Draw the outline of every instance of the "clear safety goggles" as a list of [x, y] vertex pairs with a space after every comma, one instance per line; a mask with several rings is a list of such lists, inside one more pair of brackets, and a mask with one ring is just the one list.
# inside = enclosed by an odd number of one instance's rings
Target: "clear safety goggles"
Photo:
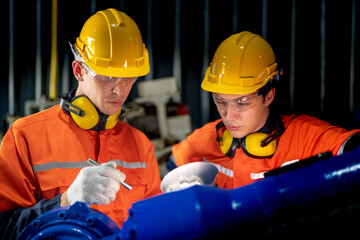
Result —
[[255, 92], [255, 93], [235, 99], [224, 99], [214, 94], [211, 95], [213, 95], [213, 99], [220, 113], [225, 114], [226, 114], [230, 105], [238, 112], [243, 112], [248, 110], [256, 106], [258, 102], [258, 96], [261, 95], [259, 92]]
[[93, 79], [97, 82], [102, 85], [109, 86], [114, 86], [118, 84], [122, 81], [122, 86], [124, 87], [128, 87], [135, 83], [135, 82], [137, 79], [137, 77], [115, 77], [105, 76], [98, 74], [95, 72], [88, 66], [83, 62], [81, 62], [82, 65], [87, 71]]

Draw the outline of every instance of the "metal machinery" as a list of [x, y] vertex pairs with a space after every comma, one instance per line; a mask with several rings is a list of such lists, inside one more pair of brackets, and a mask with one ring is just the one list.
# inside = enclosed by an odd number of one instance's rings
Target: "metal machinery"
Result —
[[[149, 103], [155, 107], [156, 112], [155, 116], [151, 115], [145, 116], [145, 111], [142, 106], [135, 110], [130, 108], [125, 107], [123, 108], [126, 112], [124, 121], [128, 123], [134, 127], [139, 129], [146, 134], [149, 133], [159, 131], [159, 138], [155, 137], [155, 138], [149, 136], [154, 145], [155, 150], [154, 154], [158, 162], [161, 177], [165, 176], [168, 171], [166, 167], [166, 161], [169, 157], [171, 153], [172, 145], [176, 142], [184, 140], [188, 134], [192, 132], [191, 118], [189, 113], [185, 113], [168, 116], [167, 108], [167, 104], [171, 100], [175, 99], [180, 103], [180, 91], [178, 87], [178, 83], [175, 77], [167, 77], [163, 78], [152, 79], [151, 81], [141, 81], [137, 83], [138, 96], [132, 104], [133, 106], [145, 104]], [[144, 126], [143, 130], [133, 121], [135, 118], [138, 122], [136, 123], [142, 122]]]
[[359, 222], [360, 188], [360, 148], [337, 157], [329, 157], [325, 154], [312, 158], [269, 172], [264, 179], [234, 190], [225, 190], [214, 187], [195, 186], [179, 191], [164, 194], [134, 203], [129, 212], [129, 217], [120, 230], [109, 218], [99, 212], [88, 208], [81, 203], [65, 208], [60, 208], [47, 213], [34, 220], [23, 232], [20, 239], [74, 239], [79, 236], [89, 239], [203, 239], [213, 238], [218, 239], [239, 238], [248, 239], [280, 239], [298, 238], [311, 235], [311, 239], [327, 236], [334, 238], [355, 233]]

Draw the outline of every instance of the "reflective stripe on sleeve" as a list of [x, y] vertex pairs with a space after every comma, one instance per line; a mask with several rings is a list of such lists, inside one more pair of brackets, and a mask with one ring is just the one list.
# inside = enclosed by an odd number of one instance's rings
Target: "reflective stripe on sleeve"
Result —
[[[34, 165], [32, 167], [34, 172], [38, 172], [59, 168], [69, 169], [74, 168], [81, 168], [85, 167], [90, 166], [87, 162], [88, 161], [72, 162], [62, 162], [54, 161], [56, 162], [51, 162], [42, 164]], [[144, 162], [127, 162], [116, 159], [117, 160], [109, 160], [111, 161], [115, 161], [118, 167], [119, 166], [125, 168], [131, 169], [142, 168], [146, 168], [146, 163]]]
[[337, 155], [342, 155], [344, 151], [345, 146], [349, 139], [357, 133], [353, 133], [355, 134], [350, 135], [342, 144], [339, 149], [337, 153]]
[[76, 168], [82, 168], [90, 165], [86, 162], [88, 161], [74, 162], [62, 162], [54, 161], [56, 162], [51, 162], [42, 164], [34, 165], [32, 167], [34, 172], [39, 172], [53, 169], [58, 168], [63, 168], [67, 169]]
[[264, 173], [266, 172], [262, 172], [260, 173], [251, 173], [250, 177], [251, 177], [252, 180], [263, 179], [264, 177]]
[[233, 177], [233, 170], [226, 168], [218, 164], [213, 163], [209, 161], [204, 157], [203, 156], [203, 161], [208, 162], [214, 165], [219, 171], [220, 172], [229, 177]]
[[116, 159], [114, 160], [109, 160], [111, 161], [115, 161], [118, 167], [119, 166], [125, 168], [132, 169], [141, 168], [145, 168], [147, 167], [146, 162], [129, 162], [123, 161]]

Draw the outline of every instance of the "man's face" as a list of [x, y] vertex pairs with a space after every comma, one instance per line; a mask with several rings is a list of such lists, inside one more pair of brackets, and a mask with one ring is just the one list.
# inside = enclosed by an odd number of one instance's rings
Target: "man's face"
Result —
[[77, 77], [79, 84], [76, 95], [86, 95], [101, 112], [108, 115], [112, 115], [118, 113], [122, 105], [127, 98], [136, 78], [110, 78], [95, 74], [81, 64], [81, 80]]
[[269, 106], [274, 99], [275, 91], [274, 89], [271, 89], [268, 94], [264, 97], [257, 92], [249, 94], [242, 95], [222, 94], [217, 93], [213, 93], [213, 97], [219, 113], [225, 125], [229, 131], [232, 136], [236, 138], [242, 138], [250, 133], [255, 132], [264, 126], [269, 113]]

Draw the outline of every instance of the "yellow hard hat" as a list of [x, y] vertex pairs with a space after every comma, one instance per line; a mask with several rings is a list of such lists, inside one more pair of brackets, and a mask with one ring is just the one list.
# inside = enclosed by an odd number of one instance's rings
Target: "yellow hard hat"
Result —
[[75, 46], [86, 64], [95, 72], [101, 75], [115, 77], [136, 77], [145, 75], [150, 71], [149, 63], [148, 52], [142, 40], [142, 36], [138, 27], [134, 21], [130, 17], [124, 13], [111, 8], [106, 10], [100, 11], [95, 14], [88, 19], [81, 30], [80, 35], [76, 40]]
[[217, 93], [230, 94], [246, 94], [254, 92], [266, 84], [277, 72], [277, 64], [275, 61], [275, 56], [271, 47], [263, 38], [256, 34], [245, 31], [233, 35], [226, 39], [220, 44], [215, 53], [212, 61], [207, 69], [206, 74], [201, 86], [204, 90]]

